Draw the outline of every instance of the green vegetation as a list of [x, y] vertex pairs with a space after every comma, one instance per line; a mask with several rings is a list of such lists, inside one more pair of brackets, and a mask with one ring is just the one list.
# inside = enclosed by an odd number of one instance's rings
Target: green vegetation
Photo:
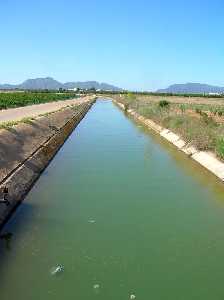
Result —
[[0, 109], [4, 109], [17, 107], [30, 105], [50, 102], [62, 100], [71, 99], [76, 97], [75, 93], [66, 93], [46, 92], [9, 92], [7, 93], [0, 93]]
[[127, 111], [135, 102], [136, 104], [136, 96], [132, 93], [128, 93], [125, 97], [125, 103], [124, 101], [125, 111]]
[[209, 112], [213, 114], [213, 115], [222, 116], [224, 115], [224, 106], [219, 105], [215, 105], [197, 104], [180, 104], [175, 106], [182, 110], [183, 107], [185, 109], [183, 110], [190, 109], [188, 110], [193, 110], [197, 113], [199, 114], [203, 114], [203, 112]]
[[223, 137], [218, 139], [217, 138], [216, 145], [217, 152], [219, 156], [220, 157], [224, 160], [224, 139]]
[[13, 126], [17, 126], [15, 125], [19, 124], [19, 121], [10, 121], [6, 122], [0, 123], [0, 129], [6, 129], [7, 130], [13, 127]]
[[186, 110], [186, 106], [183, 104], [181, 104], [180, 107], [179, 107], [182, 113], [183, 114]]
[[[125, 106], [127, 102], [129, 106], [143, 116], [152, 120], [166, 128], [168, 128], [182, 137], [185, 141], [194, 145], [200, 150], [207, 150], [215, 152], [220, 159], [224, 160], [224, 123], [218, 122], [212, 117], [210, 116], [209, 112], [212, 112], [215, 117], [215, 113], [222, 117], [224, 107], [215, 107], [210, 105], [180, 104], [171, 103], [164, 99], [161, 99], [157, 102], [143, 101], [141, 97], [136, 97], [131, 103], [127, 99], [127, 97], [123, 97], [119, 99]], [[195, 115], [187, 113], [189, 109], [195, 113]]]
[[170, 103], [166, 100], [160, 100], [159, 102], [159, 106], [162, 108], [166, 108], [164, 107], [168, 108]]
[[[182, 93], [165, 93], [149, 92], [145, 91], [141, 92], [136, 91], [131, 93], [136, 96], [149, 96], [172, 97], [182, 97], [187, 98], [191, 97], [200, 98], [212, 98], [220, 99], [224, 98], [224, 94], [219, 95], [213, 94], [214, 95], [206, 94], [201, 93], [203, 94], [196, 93], [198, 94]], [[104, 90], [106, 91], [96, 91], [96, 94], [115, 95], [120, 94], [125, 96], [126, 95], [130, 92], [126, 90], [116, 91], [108, 91]]]
[[[35, 119], [34, 117], [26, 117], [18, 121], [9, 121], [0, 123], [0, 129], [4, 129], [9, 130], [13, 127], [21, 123], [28, 124], [30, 124], [31, 125]], [[38, 117], [40, 117], [39, 115]]]

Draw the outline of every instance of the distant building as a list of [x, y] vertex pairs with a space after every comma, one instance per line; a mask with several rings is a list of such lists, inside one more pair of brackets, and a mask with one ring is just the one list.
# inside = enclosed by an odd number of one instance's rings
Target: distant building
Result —
[[68, 91], [73, 91], [75, 92], [79, 89], [77, 88], [70, 88], [72, 89], [68, 89]]
[[209, 92], [208, 95], [215, 96], [220, 96], [221, 94], [222, 93]]

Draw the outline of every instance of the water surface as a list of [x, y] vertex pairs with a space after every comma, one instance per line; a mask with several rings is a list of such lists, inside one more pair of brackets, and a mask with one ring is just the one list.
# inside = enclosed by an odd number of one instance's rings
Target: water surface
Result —
[[[2, 233], [11, 233], [0, 239], [0, 300], [76, 299], [81, 300], [116, 300], [129, 299], [132, 293], [137, 299], [152, 300], [213, 300], [224, 299], [224, 190], [222, 184], [205, 170], [156, 136], [126, 117], [123, 113], [109, 101], [98, 101], [92, 108], [58, 153], [26, 198]], [[64, 266], [64, 272], [54, 276], [50, 275], [53, 268], [58, 265]]]

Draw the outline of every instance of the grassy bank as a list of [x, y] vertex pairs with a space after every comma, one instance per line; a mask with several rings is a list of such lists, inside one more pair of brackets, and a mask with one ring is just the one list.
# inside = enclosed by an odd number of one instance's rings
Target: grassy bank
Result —
[[[224, 123], [222, 122], [224, 107], [210, 104], [198, 104], [172, 103], [163, 98], [164, 99], [158, 97], [158, 101], [144, 101], [132, 94], [129, 94], [128, 96], [116, 98], [125, 105], [126, 109], [132, 108], [133, 109], [140, 114], [152, 120], [166, 128], [168, 128], [182, 137], [185, 141], [194, 145], [200, 150], [215, 152], [218, 157], [224, 160]], [[219, 117], [219, 123], [216, 119], [217, 114]]]
[[66, 93], [46, 92], [11, 92], [7, 93], [0, 93], [0, 109], [4, 109], [17, 107], [30, 105], [57, 101], [75, 98], [75, 94], [73, 93]]

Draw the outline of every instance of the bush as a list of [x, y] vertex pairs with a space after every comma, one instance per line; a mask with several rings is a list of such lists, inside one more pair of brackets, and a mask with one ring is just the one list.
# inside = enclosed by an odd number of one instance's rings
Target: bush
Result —
[[124, 103], [124, 108], [125, 112], [127, 112], [129, 108], [129, 104], [128, 103]]
[[181, 104], [180, 107], [181, 112], [184, 113], [186, 109], [186, 106], [183, 104]]
[[159, 107], [164, 108], [165, 108], [169, 107], [170, 103], [166, 100], [163, 100], [159, 101]]
[[202, 112], [201, 109], [197, 108], [195, 108], [195, 112], [199, 114], [203, 113]]
[[135, 106], [136, 102], [136, 96], [132, 93], [129, 92], [125, 97], [124, 101], [123, 102], [125, 109], [126, 112], [129, 108], [133, 107], [132, 108]]

